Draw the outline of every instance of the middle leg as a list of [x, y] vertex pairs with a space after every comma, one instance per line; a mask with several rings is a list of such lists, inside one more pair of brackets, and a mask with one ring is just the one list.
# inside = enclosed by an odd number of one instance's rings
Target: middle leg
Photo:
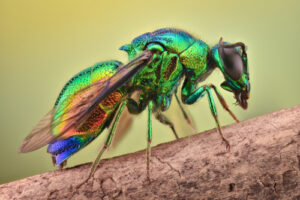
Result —
[[192, 130], [195, 135], [197, 131], [196, 130], [196, 129], [192, 123], [192, 121], [183, 107], [178, 97], [177, 92], [175, 92], [175, 97], [178, 104], [180, 108], [182, 113], [183, 113], [185, 119], [189, 126]]
[[146, 157], [147, 161], [147, 168], [146, 166], [147, 174], [147, 178], [150, 183], [150, 166], [149, 168], [150, 161], [151, 149], [152, 133], [152, 121], [151, 116], [152, 118], [153, 102], [151, 101], [149, 101], [148, 106], [148, 115], [147, 132], [147, 146], [146, 153], [147, 159]]

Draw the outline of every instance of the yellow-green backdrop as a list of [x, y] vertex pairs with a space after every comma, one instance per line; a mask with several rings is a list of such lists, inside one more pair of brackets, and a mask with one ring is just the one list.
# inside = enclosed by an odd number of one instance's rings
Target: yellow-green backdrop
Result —
[[[3, 183], [55, 169], [52, 165], [50, 155], [46, 153], [46, 148], [27, 154], [18, 154], [18, 149], [21, 142], [35, 124], [52, 106], [62, 87], [68, 79], [81, 70], [97, 62], [112, 59], [117, 59], [123, 62], [128, 61], [125, 53], [118, 50], [121, 45], [128, 43], [135, 37], [143, 33], [164, 27], [177, 27], [185, 30], [200, 38], [211, 45], [216, 44], [221, 36], [227, 41], [234, 42], [241, 41], [248, 45], [248, 55], [252, 90], [248, 111], [234, 105], [233, 95], [221, 89], [232, 109], [242, 121], [251, 118], [284, 108], [291, 107], [300, 103], [299, 84], [300, 67], [299, 63], [300, 33], [300, 11], [299, 1], [293, 0], [267, 0], [263, 1], [213, 0], [154, 0], [150, 1], [134, 0], [112, 0], [108, 1], [92, 0], [81, 1], [73, 0], [64, 1], [12, 0], [0, 0], [0, 139], [0, 183]], [[106, 157], [113, 156], [144, 149], [146, 145], [146, 115], [144, 113], [137, 117], [132, 128], [122, 140], [117, 147], [113, 147]], [[214, 128], [214, 122], [209, 110], [207, 100], [204, 99], [197, 103], [186, 107], [194, 117], [198, 131]], [[106, 131], [97, 140], [69, 160], [69, 166], [93, 160], [99, 147], [103, 141]], [[153, 145], [172, 140], [173, 136], [168, 128], [154, 121], [153, 126]], [[180, 125], [184, 118], [179, 114], [171, 114], [179, 111], [177, 105], [173, 105], [168, 114], [176, 125], [181, 136], [191, 134], [188, 128]], [[222, 110], [217, 102], [221, 124], [226, 125], [234, 122], [229, 115]], [[207, 81], [218, 85], [224, 80], [220, 70], [216, 70]]]

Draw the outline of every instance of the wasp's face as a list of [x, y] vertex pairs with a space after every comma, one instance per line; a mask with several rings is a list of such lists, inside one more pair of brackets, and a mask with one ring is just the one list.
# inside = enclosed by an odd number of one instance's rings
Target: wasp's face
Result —
[[249, 98], [250, 88], [248, 68], [247, 55], [245, 50], [245, 46], [243, 43], [229, 44], [223, 44], [221, 39], [218, 48], [219, 60], [218, 64], [223, 73], [226, 81], [221, 84], [221, 87], [229, 91], [233, 92], [238, 104], [244, 109], [247, 109], [248, 105], [247, 101]]
[[236, 99], [238, 104], [244, 109], [247, 109], [248, 108], [248, 104], [247, 101], [249, 98], [249, 92], [242, 90], [243, 91], [234, 92], [235, 96]]
[[248, 80], [243, 77], [241, 80], [237, 81], [233, 81], [230, 79], [228, 79], [224, 82], [221, 85], [222, 88], [229, 91], [233, 93], [238, 105], [240, 105], [243, 109], [247, 109], [248, 105], [247, 100], [249, 99], [250, 87]]

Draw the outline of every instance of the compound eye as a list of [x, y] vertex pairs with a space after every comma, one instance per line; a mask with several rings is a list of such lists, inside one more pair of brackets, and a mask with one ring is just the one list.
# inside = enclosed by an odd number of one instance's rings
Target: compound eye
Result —
[[239, 80], [241, 77], [243, 73], [243, 62], [242, 58], [236, 49], [232, 47], [231, 48], [220, 46], [218, 50], [219, 50], [219, 54], [222, 61], [223, 67], [226, 73], [234, 80]]

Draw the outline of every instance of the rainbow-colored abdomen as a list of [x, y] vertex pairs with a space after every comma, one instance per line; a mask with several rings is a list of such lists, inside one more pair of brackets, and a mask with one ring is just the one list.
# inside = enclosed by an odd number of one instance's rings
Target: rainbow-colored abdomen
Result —
[[[118, 106], [124, 95], [124, 92], [118, 89], [101, 102], [98, 107], [96, 107], [85, 121], [78, 128], [72, 128], [53, 142], [49, 144], [47, 151], [52, 154], [53, 160], [57, 166], [59, 165], [73, 154], [88, 144], [100, 134], [110, 123]], [[88, 94], [92, 92], [93, 88], [84, 89], [98, 81], [105, 81], [118, 71], [117, 69], [122, 63], [118, 61], [108, 61], [104, 62], [98, 63], [93, 66], [86, 69], [79, 73], [69, 80], [62, 90], [55, 104], [56, 111], [52, 119], [60, 122], [58, 126], [54, 127], [52, 130], [53, 135], [55, 136], [60, 134], [67, 124], [68, 123], [63, 121], [69, 118], [70, 113], [65, 111], [84, 98]]]

